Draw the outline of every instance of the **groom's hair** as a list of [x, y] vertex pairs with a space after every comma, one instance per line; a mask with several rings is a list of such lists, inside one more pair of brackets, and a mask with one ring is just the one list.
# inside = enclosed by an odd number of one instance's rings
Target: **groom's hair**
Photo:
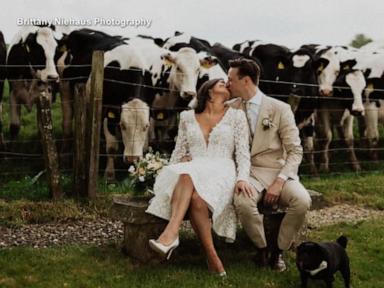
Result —
[[238, 75], [240, 79], [246, 76], [249, 76], [253, 83], [257, 86], [258, 86], [260, 74], [260, 68], [258, 64], [255, 61], [241, 57], [236, 59], [232, 60], [229, 61], [229, 66], [232, 68], [238, 68]]

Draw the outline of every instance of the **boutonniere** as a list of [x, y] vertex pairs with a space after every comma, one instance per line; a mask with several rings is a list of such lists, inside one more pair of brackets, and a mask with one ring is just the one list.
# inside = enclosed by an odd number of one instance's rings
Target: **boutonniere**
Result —
[[262, 123], [264, 131], [265, 130], [270, 129], [270, 128], [275, 127], [275, 125], [270, 118], [266, 117], [262, 119]]

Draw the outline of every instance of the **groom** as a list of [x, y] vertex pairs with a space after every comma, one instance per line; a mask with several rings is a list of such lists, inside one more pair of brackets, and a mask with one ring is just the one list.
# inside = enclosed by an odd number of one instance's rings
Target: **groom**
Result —
[[248, 119], [251, 138], [251, 173], [250, 182], [255, 189], [253, 193], [241, 182], [236, 187], [234, 203], [238, 216], [247, 234], [259, 250], [257, 262], [261, 266], [268, 266], [267, 245], [263, 223], [263, 215], [258, 212], [257, 203], [262, 200], [264, 205], [272, 207], [280, 206], [288, 208], [281, 224], [278, 236], [278, 247], [272, 251], [269, 263], [273, 269], [280, 271], [286, 270], [286, 266], [282, 256], [282, 251], [289, 249], [296, 235], [303, 224], [306, 213], [310, 207], [311, 201], [309, 194], [300, 182], [297, 174], [302, 158], [302, 147], [300, 143], [299, 132], [296, 126], [293, 114], [288, 104], [264, 95], [258, 88], [258, 83], [260, 75], [260, 70], [257, 64], [251, 60], [240, 58], [230, 62], [227, 85], [232, 97], [240, 97], [230, 101], [230, 106], [245, 110]]

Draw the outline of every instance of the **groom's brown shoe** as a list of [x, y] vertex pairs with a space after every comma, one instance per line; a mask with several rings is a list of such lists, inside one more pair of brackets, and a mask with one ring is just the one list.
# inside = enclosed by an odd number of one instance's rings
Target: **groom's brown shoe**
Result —
[[268, 265], [268, 249], [266, 248], [261, 248], [263, 249], [258, 249], [258, 252], [254, 259], [255, 262], [257, 266], [262, 267], [267, 267]]
[[278, 271], [278, 272], [282, 272], [286, 270], [287, 268], [284, 260], [281, 251], [274, 251], [271, 255], [270, 264], [272, 269]]

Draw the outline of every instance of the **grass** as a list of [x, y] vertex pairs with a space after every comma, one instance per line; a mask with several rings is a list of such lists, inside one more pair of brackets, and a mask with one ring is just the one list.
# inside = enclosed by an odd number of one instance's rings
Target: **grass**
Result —
[[305, 178], [301, 180], [307, 189], [311, 189], [323, 193], [325, 200], [331, 203], [347, 203], [366, 206], [377, 209], [384, 210], [384, 188], [383, 190], [384, 177], [384, 173], [371, 173], [373, 174], [339, 176], [333, 177], [323, 177], [320, 179]]
[[[219, 279], [207, 272], [205, 261], [195, 238], [184, 236], [181, 246], [170, 262], [156, 266], [140, 266], [132, 262], [121, 254], [118, 247], [112, 245], [103, 247], [81, 246], [66, 246], [46, 249], [18, 248], [0, 250], [0, 287], [234, 287], [287, 288], [299, 286], [299, 278], [294, 261], [294, 253], [290, 251], [287, 256], [288, 271], [281, 274], [264, 269], [257, 269], [252, 261], [254, 249], [249, 246], [240, 246], [235, 244], [231, 247], [219, 245], [219, 252], [224, 262], [229, 277], [225, 280]], [[384, 275], [382, 271], [384, 240], [383, 218], [379, 220], [362, 222], [355, 224], [341, 224], [310, 232], [310, 239], [333, 241], [341, 234], [347, 235], [350, 240], [347, 249], [351, 259], [352, 281], [352, 287], [373, 288], [384, 287]], [[337, 273], [335, 287], [343, 287], [341, 277]], [[317, 283], [311, 282], [309, 287], [321, 287]]]
[[[20, 180], [12, 180], [6, 183], [0, 184], [0, 224], [11, 226], [29, 223], [41, 223], [54, 222], [60, 219], [78, 219], [94, 217], [98, 215], [107, 216], [112, 201], [112, 197], [117, 194], [132, 194], [132, 190], [126, 182], [107, 185], [101, 178], [98, 187], [98, 199], [91, 201], [84, 199], [79, 202], [69, 198], [53, 203], [50, 198], [46, 183], [43, 179], [34, 182], [32, 178], [26, 177]], [[324, 195], [324, 199], [330, 204], [343, 203], [347, 203], [369, 207], [375, 209], [384, 210], [384, 189], [382, 189], [382, 183], [384, 183], [384, 175], [381, 173], [361, 176], [349, 177], [345, 176], [329, 177], [324, 177], [321, 179], [303, 178], [303, 183], [307, 188], [320, 192]], [[70, 190], [71, 186], [70, 176], [65, 176], [62, 181], [66, 190]]]
[[[21, 127], [19, 137], [21, 139], [27, 139], [29, 140], [34, 139], [38, 139], [38, 135], [37, 133], [38, 129], [36, 119], [36, 107], [34, 104], [32, 111], [29, 113], [24, 106], [22, 106], [21, 113]], [[6, 80], [4, 85], [3, 106], [3, 121], [5, 138], [9, 139], [8, 129], [10, 116], [9, 113], [10, 109], [9, 102], [9, 84]], [[61, 135], [61, 106], [60, 97], [61, 96], [57, 95], [56, 100], [53, 104], [52, 109], [52, 115], [53, 127], [55, 135]]]

